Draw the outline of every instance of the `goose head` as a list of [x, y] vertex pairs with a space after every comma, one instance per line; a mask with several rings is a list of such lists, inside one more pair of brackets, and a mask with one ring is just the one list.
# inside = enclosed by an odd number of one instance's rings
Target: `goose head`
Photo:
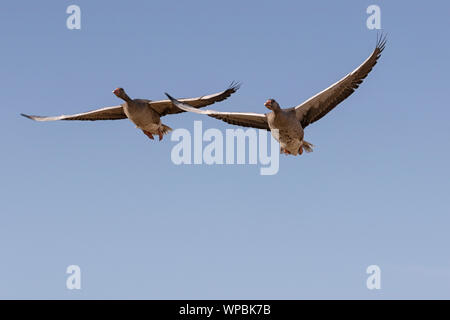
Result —
[[117, 97], [123, 100], [128, 102], [131, 101], [131, 100], [127, 94], [126, 94], [124, 89], [122, 88], [116, 88], [113, 92]]
[[264, 106], [270, 110], [275, 111], [279, 111], [281, 109], [279, 104], [273, 99], [268, 99], [264, 104]]

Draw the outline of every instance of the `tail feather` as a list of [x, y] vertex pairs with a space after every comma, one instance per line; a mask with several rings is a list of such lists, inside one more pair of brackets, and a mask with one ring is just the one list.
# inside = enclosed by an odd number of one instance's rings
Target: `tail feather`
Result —
[[169, 133], [169, 132], [173, 130], [173, 129], [166, 125], [162, 124], [161, 127], [161, 131], [163, 135], [165, 135]]
[[307, 153], [308, 151], [308, 153], [313, 151], [313, 149], [314, 145], [308, 142], [303, 140], [303, 148]]

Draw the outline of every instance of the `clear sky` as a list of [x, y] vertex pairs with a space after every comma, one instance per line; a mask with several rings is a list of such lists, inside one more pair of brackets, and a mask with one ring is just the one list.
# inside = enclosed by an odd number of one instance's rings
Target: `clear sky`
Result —
[[[449, 125], [448, 84], [450, 46], [448, 42], [450, 4], [446, 2], [366, 1], [80, 1], [7, 1], [0, 8], [2, 115], [0, 130], [0, 298], [135, 298], [164, 299], [263, 298], [267, 299], [332, 298], [450, 298], [450, 284]], [[133, 98], [163, 99], [165, 90], [177, 97], [194, 96], [221, 91], [233, 80], [244, 82], [239, 92], [213, 108], [217, 110], [267, 112], [262, 103], [268, 98], [274, 98], [284, 107], [295, 106], [350, 72], [374, 50], [377, 32], [366, 28], [366, 8], [372, 4], [380, 5], [382, 28], [388, 32], [388, 44], [378, 64], [356, 92], [324, 118], [306, 129], [304, 138], [316, 145], [314, 152], [300, 157], [281, 157], [278, 175], [261, 176], [256, 165], [174, 165], [169, 154], [176, 143], [166, 137], [162, 142], [151, 141], [128, 121], [35, 123], [19, 116], [20, 112], [47, 115], [70, 114], [120, 103], [110, 91], [122, 85]], [[193, 129], [193, 120], [203, 120], [203, 128], [229, 129], [225, 123], [193, 113], [163, 117], [163, 122], [171, 127]], [[66, 289], [66, 267], [79, 264], [82, 275], [82, 290]], [[81, 30], [66, 29], [66, 8], [73, 3], [81, 7]], [[381, 268], [381, 290], [366, 289], [366, 267], [376, 264]]]

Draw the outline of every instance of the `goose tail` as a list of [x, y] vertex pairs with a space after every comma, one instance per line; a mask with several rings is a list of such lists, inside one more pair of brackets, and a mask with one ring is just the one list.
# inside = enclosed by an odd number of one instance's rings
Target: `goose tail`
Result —
[[306, 141], [303, 141], [303, 145], [302, 145], [304, 150], [309, 153], [313, 151], [313, 149], [314, 145]]
[[173, 130], [173, 129], [166, 125], [162, 124], [161, 127], [161, 133], [164, 135], [168, 134], [169, 132]]

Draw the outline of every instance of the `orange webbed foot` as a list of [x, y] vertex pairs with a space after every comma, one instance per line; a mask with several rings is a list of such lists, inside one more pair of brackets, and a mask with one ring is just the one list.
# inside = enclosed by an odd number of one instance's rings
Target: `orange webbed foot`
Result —
[[148, 135], [146, 136], [152, 140], [154, 140], [154, 136], [152, 135], [153, 134], [145, 130], [142, 130], [145, 135]]

